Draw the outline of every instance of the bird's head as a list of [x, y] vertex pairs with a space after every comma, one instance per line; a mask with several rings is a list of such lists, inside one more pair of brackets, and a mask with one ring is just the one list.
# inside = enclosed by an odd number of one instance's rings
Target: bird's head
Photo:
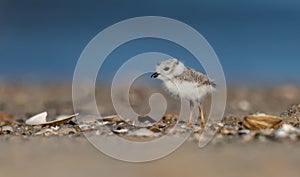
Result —
[[174, 58], [170, 58], [172, 59], [168, 59], [164, 60], [157, 64], [156, 68], [156, 72], [150, 76], [152, 77], [150, 78], [157, 78], [163, 80], [168, 80], [173, 78], [178, 75], [179, 75], [183, 72], [185, 67], [183, 63]]

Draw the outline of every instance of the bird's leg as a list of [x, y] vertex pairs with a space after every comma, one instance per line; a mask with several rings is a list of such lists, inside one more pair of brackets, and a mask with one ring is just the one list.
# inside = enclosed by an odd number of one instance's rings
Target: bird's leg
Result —
[[191, 125], [192, 123], [193, 115], [194, 105], [193, 101], [190, 101], [190, 114], [188, 124]]
[[204, 130], [205, 126], [204, 111], [202, 103], [200, 103], [199, 107], [200, 119], [202, 130], [203, 128]]

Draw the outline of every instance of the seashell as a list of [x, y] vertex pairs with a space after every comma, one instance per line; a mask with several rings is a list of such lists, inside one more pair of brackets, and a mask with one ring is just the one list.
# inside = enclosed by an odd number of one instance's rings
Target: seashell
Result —
[[254, 130], [261, 130], [269, 128], [275, 128], [275, 129], [279, 128], [279, 125], [282, 121], [283, 120], [279, 117], [271, 115], [261, 114], [256, 114], [254, 115], [250, 115], [245, 117], [244, 119], [243, 126], [247, 128], [247, 129]]
[[47, 112], [43, 112], [41, 113], [40, 113], [36, 115], [33, 116], [25, 121], [25, 124], [30, 125], [39, 125], [45, 123], [46, 123]]
[[72, 119], [79, 115], [78, 113], [73, 115], [67, 116], [58, 116], [56, 120], [46, 122], [47, 112], [43, 112], [43, 113], [38, 114], [32, 117], [25, 121], [25, 124], [30, 125], [35, 125], [46, 126], [44, 125], [54, 126], [68, 122]]
[[150, 130], [149, 130], [146, 128], [142, 128], [138, 129], [127, 134], [131, 136], [146, 137], [156, 137], [160, 135], [160, 133], [155, 133]]
[[59, 116], [58, 118], [60, 119], [58, 119], [44, 123], [45, 124], [40, 124], [43, 125], [47, 125], [54, 126], [69, 122], [71, 120], [80, 114], [77, 113], [69, 116], [61, 116], [63, 117]]

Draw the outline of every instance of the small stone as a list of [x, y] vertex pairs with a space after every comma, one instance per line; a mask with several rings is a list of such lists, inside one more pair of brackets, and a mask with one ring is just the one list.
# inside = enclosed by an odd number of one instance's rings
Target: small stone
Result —
[[58, 126], [51, 126], [50, 128], [55, 131], [59, 130], [60, 127]]
[[243, 135], [251, 133], [250, 132], [250, 130], [246, 129], [241, 129], [243, 130], [239, 130], [238, 133], [239, 135]]
[[13, 133], [14, 131], [12, 127], [7, 125], [8, 126], [2, 126], [2, 132], [9, 133]]
[[74, 128], [63, 127], [59, 129], [58, 133], [63, 135], [67, 135], [74, 134], [77, 132]]
[[238, 132], [238, 127], [237, 126], [233, 126], [225, 125], [221, 130], [221, 134], [228, 135], [236, 135]]
[[285, 138], [289, 136], [287, 132], [282, 129], [278, 129], [275, 134], [276, 137], [281, 138]]
[[117, 128], [113, 128], [112, 130], [114, 133], [121, 134], [127, 133], [129, 130], [127, 128], [123, 127], [115, 127]]
[[202, 130], [201, 126], [194, 126], [193, 132], [196, 133], [202, 132], [200, 131]]
[[283, 124], [281, 129], [288, 133], [288, 134], [295, 133], [299, 134], [300, 132], [300, 130], [298, 128], [291, 126], [293, 125], [287, 124]]

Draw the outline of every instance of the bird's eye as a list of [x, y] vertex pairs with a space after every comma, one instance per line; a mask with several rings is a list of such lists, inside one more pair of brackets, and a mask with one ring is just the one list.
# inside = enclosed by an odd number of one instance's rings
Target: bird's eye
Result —
[[165, 67], [164, 70], [164, 71], [168, 71], [170, 68], [169, 67]]

